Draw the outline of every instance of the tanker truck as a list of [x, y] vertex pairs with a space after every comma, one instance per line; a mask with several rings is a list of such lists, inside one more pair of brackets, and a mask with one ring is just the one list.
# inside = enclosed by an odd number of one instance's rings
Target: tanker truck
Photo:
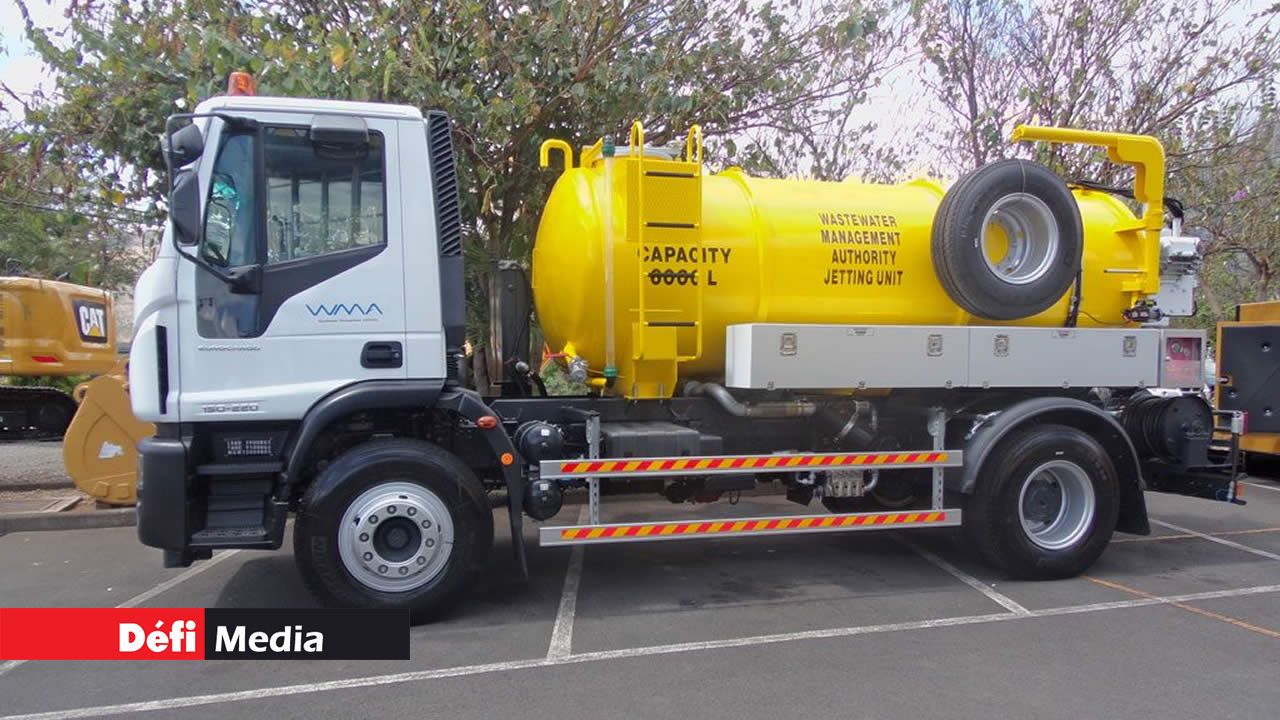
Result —
[[[1014, 141], [1088, 143], [1135, 172], [1132, 189], [1068, 183], [1037, 163], [1014, 159], [985, 166], [946, 188], [925, 179], [895, 185], [755, 178], [734, 167], [716, 174], [706, 169], [698, 127], [676, 148], [647, 143], [642, 125], [576, 151], [562, 139], [542, 145], [542, 165], [563, 164], [541, 214], [528, 280], [519, 263], [500, 263], [491, 273], [492, 362], [477, 385], [470, 378], [467, 348], [459, 192], [448, 116], [399, 105], [256, 96], [250, 79], [235, 75], [229, 92], [169, 120], [161, 143], [170, 169], [170, 219], [158, 256], [138, 281], [130, 385], [133, 411], [157, 431], [139, 443], [138, 535], [172, 566], [187, 566], [221, 548], [278, 549], [289, 517], [300, 576], [325, 604], [408, 609], [418, 621], [445, 610], [485, 568], [495, 533], [488, 493], [504, 499], [517, 569], [526, 574], [526, 521], [542, 546], [777, 536], [787, 534], [958, 527], [964, 542], [1009, 577], [1043, 579], [1076, 576], [1098, 559], [1115, 531], [1148, 534], [1147, 489], [1239, 503], [1236, 461], [1210, 461], [1214, 432], [1239, 418], [1214, 411], [1193, 391], [1160, 398], [1146, 389], [1201, 387], [1204, 332], [1169, 328], [1169, 318], [1191, 314], [1197, 258], [1175, 215], [1165, 222], [1163, 151], [1153, 137], [1023, 125]], [[706, 515], [619, 520], [603, 500], [632, 492], [705, 505]], [[575, 396], [548, 395], [529, 349], [533, 316], [559, 364], [585, 389]], [[768, 487], [796, 503], [791, 513], [733, 516], [711, 502]], [[562, 518], [565, 495], [582, 496], [585, 522]]]

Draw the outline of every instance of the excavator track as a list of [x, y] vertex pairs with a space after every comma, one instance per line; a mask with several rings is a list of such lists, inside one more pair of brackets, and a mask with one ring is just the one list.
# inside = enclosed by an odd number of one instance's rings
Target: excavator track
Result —
[[0, 385], [0, 442], [34, 439], [57, 439], [62, 437], [77, 409], [77, 405], [71, 397], [57, 388], [44, 386], [14, 386]]

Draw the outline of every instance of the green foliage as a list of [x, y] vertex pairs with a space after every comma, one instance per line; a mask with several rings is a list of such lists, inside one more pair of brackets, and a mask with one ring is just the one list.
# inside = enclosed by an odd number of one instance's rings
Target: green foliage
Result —
[[[562, 137], [579, 146], [603, 135], [623, 141], [632, 119], [644, 120], [650, 143], [677, 141], [692, 122], [703, 125], [712, 164], [738, 164], [763, 173], [838, 179], [856, 173], [876, 179], [898, 179], [906, 153], [936, 158], [936, 171], [953, 176], [1010, 153], [1033, 156], [1066, 175], [1124, 185], [1127, 170], [1106, 164], [1096, 151], [1058, 146], [1010, 147], [1005, 140], [1016, 121], [1156, 134], [1169, 152], [1170, 191], [1189, 207], [1188, 228], [1205, 238], [1204, 324], [1224, 316], [1236, 302], [1272, 296], [1278, 237], [1274, 82], [1280, 67], [1280, 5], [1239, 0], [1070, 0], [1028, 3], [1017, 0], [606, 0], [588, 3], [569, 0], [278, 0], [119, 0], [71, 4], [69, 29], [59, 36], [28, 24], [27, 35], [57, 76], [57, 90], [27, 107], [27, 124], [2, 136], [0, 197], [46, 208], [0, 203], [0, 253], [16, 255], [43, 274], [72, 270], [73, 278], [113, 285], [137, 269], [119, 245], [121, 218], [159, 218], [163, 207], [163, 166], [155, 138], [167, 117], [221, 91], [230, 70], [254, 73], [261, 93], [396, 102], [447, 110], [453, 117], [462, 195], [473, 338], [487, 337], [483, 274], [496, 258], [526, 259], [554, 173], [537, 168], [537, 147], [548, 137]], [[918, 65], [927, 98], [924, 118], [858, 120], [869, 96], [888, 73], [903, 74]], [[907, 142], [878, 140], [873, 130], [880, 122], [921, 131]]]
[[[645, 120], [649, 143], [663, 143], [680, 138], [691, 123], [702, 123], [713, 152], [732, 162], [737, 152], [730, 136], [764, 126], [787, 138], [836, 121], [837, 110], [862, 101], [876, 62], [877, 12], [857, 1], [750, 3], [743, 0], [608, 0], [586, 3], [569, 0], [463, 0], [411, 1], [283, 0], [266, 5], [242, 0], [159, 0], [71, 5], [71, 30], [61, 39], [29, 26], [34, 44], [58, 75], [58, 98], [27, 115], [61, 158], [75, 159], [83, 170], [120, 165], [138, 169], [125, 191], [135, 201], [162, 202], [162, 162], [155, 139], [167, 116], [220, 91], [230, 70], [245, 69], [256, 75], [260, 93], [395, 102], [447, 110], [454, 119], [469, 267], [479, 273], [495, 258], [527, 258], [544, 198], [555, 176], [537, 167], [539, 144], [552, 136], [583, 145], [604, 134], [621, 140], [633, 119]], [[473, 317], [483, 317], [483, 283], [471, 278]], [[122, 175], [108, 173], [107, 181], [117, 185]]]
[[87, 374], [77, 376], [14, 376], [0, 377], [0, 384], [24, 387], [52, 387], [70, 395], [78, 384], [85, 382], [91, 378]]
[[136, 213], [118, 205], [110, 198], [88, 196], [78, 177], [51, 163], [43, 162], [43, 144], [21, 130], [0, 128], [0, 275], [27, 275], [49, 279], [63, 277], [72, 282], [113, 289], [132, 284], [140, 267], [141, 254], [129, 244], [137, 238]]
[[589, 393], [587, 386], [581, 383], [576, 383], [569, 379], [566, 372], [559, 364], [550, 363], [541, 371], [540, 376], [546, 386], [549, 395], [556, 396], [582, 396]]

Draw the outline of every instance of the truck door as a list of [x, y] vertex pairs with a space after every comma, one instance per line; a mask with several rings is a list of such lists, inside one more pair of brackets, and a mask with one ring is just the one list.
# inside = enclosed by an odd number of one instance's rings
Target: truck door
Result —
[[368, 142], [336, 144], [313, 132], [313, 116], [262, 112], [256, 126], [233, 126], [215, 119], [206, 138], [206, 156], [200, 166], [200, 187], [206, 189], [203, 228], [197, 254], [224, 272], [245, 276], [250, 280], [235, 287], [193, 262], [179, 264], [179, 413], [181, 421], [299, 419], [322, 395], [359, 380], [404, 378], [406, 374], [404, 290], [399, 174], [387, 162], [397, 157], [397, 123], [390, 119], [343, 117], [343, 127], [366, 126]]

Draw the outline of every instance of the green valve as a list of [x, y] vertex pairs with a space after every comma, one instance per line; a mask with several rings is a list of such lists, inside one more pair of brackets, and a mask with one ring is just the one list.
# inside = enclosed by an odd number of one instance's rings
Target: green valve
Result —
[[[618, 369], [614, 366], [608, 366], [604, 368], [603, 373], [604, 377], [608, 379], [616, 379], [618, 375]], [[610, 145], [605, 147], [611, 147]]]
[[603, 144], [602, 155], [605, 157], [613, 157], [615, 154], [615, 144], [611, 141], [607, 141]]

